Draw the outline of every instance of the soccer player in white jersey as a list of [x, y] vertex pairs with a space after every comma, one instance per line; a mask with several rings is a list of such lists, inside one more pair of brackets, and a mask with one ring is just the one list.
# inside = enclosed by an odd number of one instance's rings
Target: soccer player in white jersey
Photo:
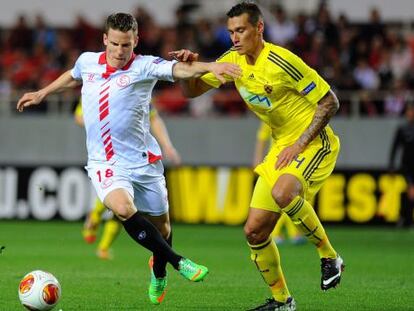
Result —
[[149, 298], [153, 304], [160, 304], [164, 298], [167, 279], [165, 266], [168, 262], [186, 278], [195, 282], [203, 280], [208, 272], [208, 268], [197, 264], [173, 251], [171, 247], [171, 231], [168, 213], [168, 201], [159, 145], [149, 131], [149, 107], [152, 90], [158, 79], [170, 81], [199, 77], [208, 72], [212, 73], [225, 84], [225, 75], [236, 77], [242, 72], [237, 65], [227, 63], [177, 62], [151, 56], [134, 55], [133, 50], [138, 45], [138, 25], [133, 16], [125, 13], [115, 13], [107, 18], [103, 40], [105, 51], [100, 53], [85, 52], [77, 60], [74, 67], [41, 90], [24, 94], [17, 104], [17, 109], [21, 111], [28, 106], [40, 104], [47, 95], [82, 84], [83, 111], [85, 124], [88, 156], [87, 172], [100, 199], [122, 222], [128, 234], [138, 243], [152, 252], [151, 269], [151, 280], [149, 288]]

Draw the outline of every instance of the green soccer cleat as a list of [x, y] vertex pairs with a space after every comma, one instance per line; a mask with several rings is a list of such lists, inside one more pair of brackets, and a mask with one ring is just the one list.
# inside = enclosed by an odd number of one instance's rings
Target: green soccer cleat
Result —
[[208, 273], [208, 268], [204, 266], [200, 265], [197, 264], [188, 259], [182, 258], [179, 263], [179, 267], [178, 270], [181, 275], [187, 279], [194, 282], [198, 282], [203, 280], [206, 276]]
[[153, 271], [153, 256], [151, 256], [148, 263], [150, 268], [151, 274], [150, 285], [149, 283], [148, 293], [150, 301], [155, 305], [159, 305], [164, 299], [166, 292], [167, 280], [167, 276], [160, 278], [156, 278]]

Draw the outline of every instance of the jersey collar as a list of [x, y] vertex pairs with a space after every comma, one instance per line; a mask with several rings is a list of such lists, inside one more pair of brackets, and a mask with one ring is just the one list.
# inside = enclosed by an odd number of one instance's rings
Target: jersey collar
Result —
[[246, 56], [244, 57], [244, 61], [247, 66], [251, 66], [252, 67], [257, 66], [264, 60], [262, 59], [266, 59], [268, 55], [270, 45], [269, 44], [269, 43], [263, 40], [264, 45], [263, 48], [260, 53], [257, 59], [256, 60], [255, 64], [253, 65], [248, 64]]
[[[106, 58], [106, 52], [102, 52], [100, 56], [98, 61], [99, 65], [106, 65], [106, 72], [102, 74], [102, 77], [106, 79], [113, 73], [117, 71], [119, 69], [114, 67], [113, 67], [108, 64]], [[125, 66], [120, 69], [122, 70], [128, 70], [130, 67], [136, 56], [133, 52], [131, 58]]]

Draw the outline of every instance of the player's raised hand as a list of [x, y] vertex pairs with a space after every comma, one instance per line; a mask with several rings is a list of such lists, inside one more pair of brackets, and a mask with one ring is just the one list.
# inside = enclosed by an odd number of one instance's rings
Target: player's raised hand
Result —
[[209, 63], [209, 70], [217, 79], [221, 81], [222, 84], [224, 84], [229, 80], [226, 80], [226, 75], [234, 79], [235, 79], [241, 76], [242, 72], [241, 68], [238, 65], [230, 63], [222, 62], [211, 62], [213, 63]]
[[168, 55], [173, 58], [179, 61], [183, 62], [187, 62], [198, 61], [199, 55], [199, 54], [187, 49], [181, 49], [179, 50], [168, 52]]
[[25, 109], [24, 108], [34, 105], [37, 105], [42, 101], [45, 96], [42, 92], [38, 91], [36, 92], [32, 92], [26, 93], [21, 97], [17, 103], [17, 107], [16, 107], [19, 112], [21, 112]]

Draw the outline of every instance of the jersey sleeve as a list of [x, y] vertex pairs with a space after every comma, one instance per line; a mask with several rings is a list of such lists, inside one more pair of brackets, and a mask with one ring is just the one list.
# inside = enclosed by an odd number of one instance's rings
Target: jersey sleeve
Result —
[[177, 62], [176, 60], [170, 61], [168, 61], [160, 57], [148, 56], [147, 63], [145, 69], [145, 75], [146, 75], [148, 79], [154, 79], [173, 82], [174, 81], [173, 72], [173, 67]]
[[271, 129], [266, 123], [262, 122], [261, 122], [260, 126], [257, 131], [256, 136], [257, 140], [262, 141], [266, 141], [270, 139], [271, 135]]
[[329, 85], [315, 70], [310, 67], [300, 58], [288, 50], [284, 49], [279, 53], [270, 52], [269, 56], [270, 60], [276, 62], [285, 72], [289, 76], [289, 80], [295, 89], [310, 102], [316, 104], [322, 99], [330, 89]]
[[71, 74], [74, 79], [77, 80], [82, 80], [82, 66], [85, 54], [84, 53], [80, 55], [76, 61], [74, 66], [71, 70]]
[[[207, 84], [215, 88], [219, 88], [221, 85], [221, 81], [216, 78], [213, 73], [207, 73], [201, 77], [201, 80]], [[234, 52], [233, 54], [232, 50], [228, 50], [228, 51], [221, 55], [216, 61], [217, 62], [226, 62], [235, 63], [234, 56], [233, 58]], [[234, 79], [229, 76], [225, 76], [226, 81], [229, 82], [234, 81], [232, 80]]]

